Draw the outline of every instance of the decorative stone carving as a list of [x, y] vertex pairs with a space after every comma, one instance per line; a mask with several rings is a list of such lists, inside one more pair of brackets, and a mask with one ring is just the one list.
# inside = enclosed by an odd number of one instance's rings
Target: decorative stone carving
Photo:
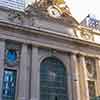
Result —
[[84, 39], [89, 40], [93, 40], [93, 35], [90, 31], [86, 30], [82, 30], [81, 33], [81, 37]]
[[62, 17], [71, 16], [70, 10], [68, 6], [65, 4], [64, 0], [40, 0], [38, 1], [36, 0], [34, 4], [30, 5], [30, 8], [36, 8], [33, 10], [38, 10], [39, 11], [43, 14], [44, 13], [52, 17], [57, 18]]
[[12, 22], [16, 22], [18, 24], [23, 24], [24, 22], [24, 15], [20, 12], [14, 11], [10, 11], [8, 15], [8, 20]]
[[[30, 6], [29, 4], [25, 10], [25, 14], [28, 18], [28, 20], [33, 20], [30, 22], [32, 26], [34, 25], [35, 21], [34, 20], [36, 19], [33, 19], [39, 17], [37, 18], [42, 19], [47, 21], [51, 21], [57, 23], [59, 23], [63, 25], [67, 25], [78, 24], [76, 20], [71, 16], [67, 15], [68, 16], [60, 16], [59, 18], [57, 17], [55, 18], [50, 16], [47, 9], [49, 7], [45, 8], [44, 6], [44, 8], [40, 6], [36, 3], [31, 5]], [[50, 12], [52, 13], [52, 9]], [[53, 10], [54, 12], [55, 7]], [[55, 13], [56, 15], [56, 12]]]
[[75, 32], [78, 38], [90, 41], [94, 41], [94, 35], [92, 31], [84, 28], [79, 28], [74, 30], [77, 32]]
[[25, 15], [32, 16], [30, 17], [37, 15], [36, 11], [37, 12], [39, 12], [39, 8], [35, 5], [28, 5], [25, 9]]
[[96, 72], [95, 59], [94, 58], [86, 57], [85, 60], [86, 64], [87, 74], [89, 79], [96, 79]]

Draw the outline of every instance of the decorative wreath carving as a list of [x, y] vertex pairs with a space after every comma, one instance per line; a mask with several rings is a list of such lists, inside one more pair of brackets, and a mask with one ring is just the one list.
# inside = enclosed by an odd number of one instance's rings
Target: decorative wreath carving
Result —
[[94, 38], [93, 35], [90, 31], [86, 30], [82, 30], [80, 34], [81, 38], [85, 39], [86, 40], [92, 40], [93, 42]]
[[12, 22], [17, 22], [15, 23], [23, 24], [24, 22], [23, 18], [24, 20], [24, 18], [23, 14], [19, 12], [15, 11], [10, 11], [8, 15], [8, 20]]

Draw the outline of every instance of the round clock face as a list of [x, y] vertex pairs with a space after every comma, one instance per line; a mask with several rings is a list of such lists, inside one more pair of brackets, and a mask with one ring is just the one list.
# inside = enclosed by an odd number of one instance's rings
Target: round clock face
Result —
[[50, 16], [56, 18], [60, 17], [61, 15], [59, 8], [55, 6], [49, 6], [51, 7], [47, 7], [49, 8], [47, 9]]

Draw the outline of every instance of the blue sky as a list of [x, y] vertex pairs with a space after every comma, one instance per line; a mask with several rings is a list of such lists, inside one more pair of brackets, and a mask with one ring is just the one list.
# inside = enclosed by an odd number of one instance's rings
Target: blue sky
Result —
[[[68, 5], [70, 9], [72, 14], [79, 22], [83, 20], [85, 16], [87, 16], [89, 14], [93, 14], [98, 18], [96, 19], [100, 19], [100, 10], [99, 12], [100, 8], [100, 0], [65, 0], [66, 4]], [[35, 0], [26, 0], [27, 3], [30, 3]]]

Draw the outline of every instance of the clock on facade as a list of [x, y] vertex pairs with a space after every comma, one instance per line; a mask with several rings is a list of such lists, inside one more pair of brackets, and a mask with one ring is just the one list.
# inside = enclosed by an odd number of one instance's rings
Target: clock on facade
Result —
[[48, 10], [49, 16], [53, 17], [54, 18], [59, 18], [61, 15], [61, 10], [55, 5], [51, 6], [49, 6], [47, 10]]

